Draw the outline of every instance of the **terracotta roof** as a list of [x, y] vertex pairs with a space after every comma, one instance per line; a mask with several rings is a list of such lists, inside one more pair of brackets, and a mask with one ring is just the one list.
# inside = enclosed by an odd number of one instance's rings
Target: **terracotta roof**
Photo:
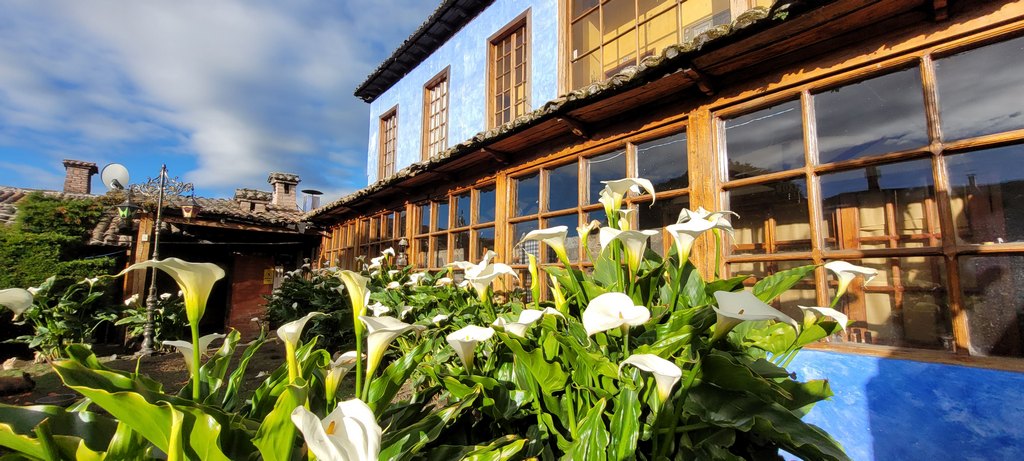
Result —
[[[205, 217], [222, 217], [248, 223], [281, 227], [301, 221], [303, 217], [303, 212], [297, 208], [277, 207], [270, 203], [265, 203], [265, 210], [258, 209], [251, 211], [243, 208], [241, 203], [234, 199], [196, 197], [196, 200], [202, 208], [200, 216]], [[178, 207], [189, 204], [191, 197], [178, 197], [169, 206]]]
[[490, 4], [494, 0], [444, 0], [418, 29], [408, 38], [356, 88], [354, 95], [367, 102], [371, 102], [414, 68], [425, 58], [435, 51]]
[[481, 132], [427, 160], [411, 164], [387, 178], [382, 178], [369, 186], [309, 212], [305, 217], [313, 219], [377, 193], [400, 182], [430, 171], [453, 160], [484, 148], [497, 141], [511, 136], [576, 109], [602, 100], [689, 67], [689, 62], [709, 49], [718, 48], [774, 26], [784, 21], [788, 21], [813, 8], [831, 2], [828, 0], [820, 0], [812, 6], [802, 2], [779, 2], [770, 10], [764, 7], [756, 7], [743, 13], [730, 24], [717, 26], [697, 36], [686, 43], [668, 46], [659, 54], [646, 57], [637, 65], [628, 67], [604, 81], [595, 83], [572, 91], [544, 104], [537, 109], [500, 126]]

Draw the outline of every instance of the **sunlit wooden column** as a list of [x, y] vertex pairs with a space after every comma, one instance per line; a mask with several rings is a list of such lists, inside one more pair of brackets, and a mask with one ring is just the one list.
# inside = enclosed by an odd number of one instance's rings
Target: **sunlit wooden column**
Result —
[[[715, 127], [715, 123], [708, 109], [702, 108], [692, 111], [689, 116], [688, 135], [688, 159], [690, 198], [690, 208], [695, 209], [701, 206], [709, 210], [720, 210], [722, 206], [719, 190], [721, 181], [717, 146], [718, 142]], [[691, 260], [706, 279], [713, 277], [715, 258], [715, 239], [709, 231], [705, 236], [698, 238], [691, 252]]]

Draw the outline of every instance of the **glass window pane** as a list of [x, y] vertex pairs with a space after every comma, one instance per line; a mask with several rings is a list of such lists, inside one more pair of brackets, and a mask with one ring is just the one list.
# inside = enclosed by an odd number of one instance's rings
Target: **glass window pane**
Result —
[[419, 205], [420, 226], [417, 233], [418, 234], [428, 233], [430, 230], [430, 203]]
[[638, 219], [639, 229], [651, 229], [663, 231], [661, 235], [650, 238], [650, 248], [660, 255], [665, 256], [665, 243], [672, 244], [670, 236], [666, 242], [663, 227], [676, 223], [681, 210], [689, 207], [689, 197], [684, 195], [677, 197], [656, 200], [654, 204], [644, 203], [638, 204]]
[[571, 25], [572, 53], [572, 58], [575, 59], [601, 46], [599, 24], [599, 12], [596, 10]]
[[820, 164], [865, 157], [924, 146], [928, 144], [928, 134], [924, 112], [923, 93], [919, 68], [915, 67], [846, 86], [814, 96]]
[[516, 189], [516, 212], [515, 216], [522, 216], [536, 214], [539, 209], [539, 193], [540, 183], [538, 174], [534, 174], [520, 178], [515, 181]]
[[938, 223], [935, 219], [931, 163], [928, 159], [882, 165], [821, 176], [821, 191], [826, 222], [826, 248], [852, 249], [933, 246], [940, 244]]
[[[579, 258], [579, 237], [576, 228], [579, 226], [577, 214], [569, 215], [546, 219], [545, 229], [557, 226], [566, 226], [568, 230], [565, 243], [566, 252], [570, 262], [576, 262]], [[546, 257], [545, 261], [548, 263], [555, 263], [559, 262], [557, 257], [554, 252], [550, 248], [546, 248]]]
[[1024, 81], [1021, 77], [1024, 72], [1024, 37], [968, 51], [935, 61], [936, 76], [939, 97], [943, 139], [950, 140], [966, 138], [1024, 128], [1024, 115], [1019, 104], [1011, 104], [1007, 102], [1024, 100]]
[[598, 5], [599, 0], [573, 0], [572, 5], [573, 3], [572, 13], [574, 18], [578, 16], [589, 9], [594, 7]]
[[757, 254], [811, 250], [810, 231], [805, 180], [797, 179], [749, 186], [728, 190], [730, 209], [740, 215], [731, 219], [734, 228], [732, 252], [738, 254]]
[[424, 238], [414, 240], [413, 247], [414, 257], [417, 267], [423, 268], [427, 267], [429, 246], [428, 239]]
[[471, 219], [471, 193], [468, 191], [455, 197], [455, 220], [454, 227], [463, 227], [471, 224], [470, 217]]
[[602, 7], [604, 32], [603, 41], [607, 42], [614, 37], [634, 27], [636, 17], [634, 0], [608, 0]]
[[[639, 26], [640, 58], [656, 55], [668, 45], [679, 43], [678, 34], [678, 13], [673, 5], [669, 10], [662, 13]], [[642, 9], [645, 3], [657, 3], [641, 1], [640, 5]], [[645, 15], [641, 20], [646, 20], [649, 16]]]
[[729, 166], [729, 178], [734, 179], [755, 176], [767, 173], [804, 167], [804, 153], [802, 119], [799, 101], [790, 101], [746, 115], [725, 121], [726, 148]]
[[600, 70], [601, 66], [600, 53], [595, 51], [572, 62], [572, 88], [580, 88], [589, 84], [603, 80], [603, 77]]
[[1020, 242], [1024, 240], [1024, 169], [1018, 166], [1024, 165], [1024, 145], [1017, 145], [945, 157], [951, 189], [951, 207], [959, 238], [966, 242], [979, 244], [988, 243]]
[[578, 206], [578, 164], [574, 162], [569, 164], [553, 169], [548, 172], [548, 211], [554, 211], [570, 208], [574, 208]]
[[488, 250], [495, 250], [495, 233], [494, 228], [485, 228], [476, 230], [477, 243], [474, 261], [479, 261]]
[[637, 35], [634, 29], [616, 39], [611, 42], [605, 44], [603, 48], [603, 62], [604, 78], [608, 78], [617, 73], [626, 67], [636, 64], [636, 55]]
[[495, 187], [493, 186], [489, 186], [478, 190], [478, 223], [485, 223], [494, 221], [495, 217], [496, 198]]
[[1020, 357], [1024, 356], [1024, 282], [1024, 256], [972, 256], [960, 258], [960, 278], [964, 308], [967, 313], [971, 347], [971, 355], [986, 355]]
[[457, 232], [452, 234], [452, 252], [453, 250], [452, 259], [454, 261], [464, 261], [477, 262], [476, 260], [470, 261], [470, 231], [464, 231], [462, 232]]
[[434, 251], [432, 259], [433, 267], [438, 268], [445, 266], [448, 263], [447, 256], [448, 239], [447, 234], [430, 238], [434, 244]]
[[637, 145], [637, 161], [639, 177], [650, 180], [658, 192], [668, 190], [684, 188], [688, 186], [687, 141], [685, 132]]
[[449, 204], [447, 200], [442, 202], [437, 202], [436, 207], [436, 230], [447, 230], [449, 227]]
[[[813, 272], [777, 298], [772, 305], [798, 321], [803, 318], [802, 310], [797, 306], [817, 306], [816, 287]], [[813, 261], [778, 261], [776, 262], [755, 262], [733, 263], [728, 265], [728, 276], [748, 275], [753, 276], [743, 282], [748, 288], [758, 281], [775, 273], [803, 266], [812, 265]]]
[[395, 215], [392, 213], [386, 213], [382, 219], [382, 239], [389, 240], [394, 237]]
[[[848, 316], [851, 322], [846, 331], [846, 341], [894, 346], [936, 349], [947, 349], [952, 347], [951, 325], [943, 258], [919, 256], [902, 258], [875, 258], [849, 262], [878, 270], [878, 274], [867, 286], [863, 286], [861, 278], [855, 279], [836, 307]], [[828, 276], [830, 287], [830, 299], [835, 293], [836, 279], [831, 272]]]
[[518, 244], [528, 232], [538, 229], [537, 221], [531, 220], [515, 224], [514, 223], [512, 235], [515, 243], [511, 264], [529, 264], [527, 254], [532, 254], [539, 259], [540, 251], [540, 242], [534, 241], [529, 241]]
[[589, 187], [590, 203], [598, 203], [600, 192], [605, 186], [600, 181], [608, 181], [621, 179], [627, 177], [626, 172], [626, 162], [624, 150], [614, 152], [594, 157], [588, 160], [589, 172]]
[[379, 220], [376, 216], [370, 219], [370, 233], [369, 237], [371, 241], [379, 240]]

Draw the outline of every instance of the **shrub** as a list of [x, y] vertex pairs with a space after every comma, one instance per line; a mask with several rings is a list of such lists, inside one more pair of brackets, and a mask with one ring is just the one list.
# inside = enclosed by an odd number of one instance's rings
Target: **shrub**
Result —
[[314, 318], [306, 334], [307, 338], [320, 336], [320, 344], [328, 350], [345, 350], [351, 348], [355, 338], [353, 334], [351, 304], [342, 287], [340, 280], [329, 271], [317, 269], [313, 271], [307, 263], [297, 270], [286, 274], [282, 283], [267, 299], [266, 309], [268, 321], [272, 329], [300, 318], [311, 312], [321, 312], [327, 315]]

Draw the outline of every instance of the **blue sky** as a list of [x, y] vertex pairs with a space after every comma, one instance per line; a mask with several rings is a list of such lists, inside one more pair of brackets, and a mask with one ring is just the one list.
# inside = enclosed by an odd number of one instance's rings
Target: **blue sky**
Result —
[[[169, 1], [59, 0], [5, 0], [0, 23], [0, 185], [59, 190], [63, 182], [65, 158], [96, 162], [100, 166], [117, 161], [128, 167], [134, 183], [157, 174], [161, 163], [166, 163], [172, 175], [195, 183], [200, 196], [229, 196], [239, 187], [270, 189], [265, 179], [270, 171], [299, 173], [302, 187], [324, 190], [329, 200], [364, 186], [368, 106], [352, 95], [356, 86], [428, 17], [440, 0], [371, 0], [349, 1], [307, 0], [177, 0]], [[104, 191], [97, 178], [93, 182], [94, 191]]]

